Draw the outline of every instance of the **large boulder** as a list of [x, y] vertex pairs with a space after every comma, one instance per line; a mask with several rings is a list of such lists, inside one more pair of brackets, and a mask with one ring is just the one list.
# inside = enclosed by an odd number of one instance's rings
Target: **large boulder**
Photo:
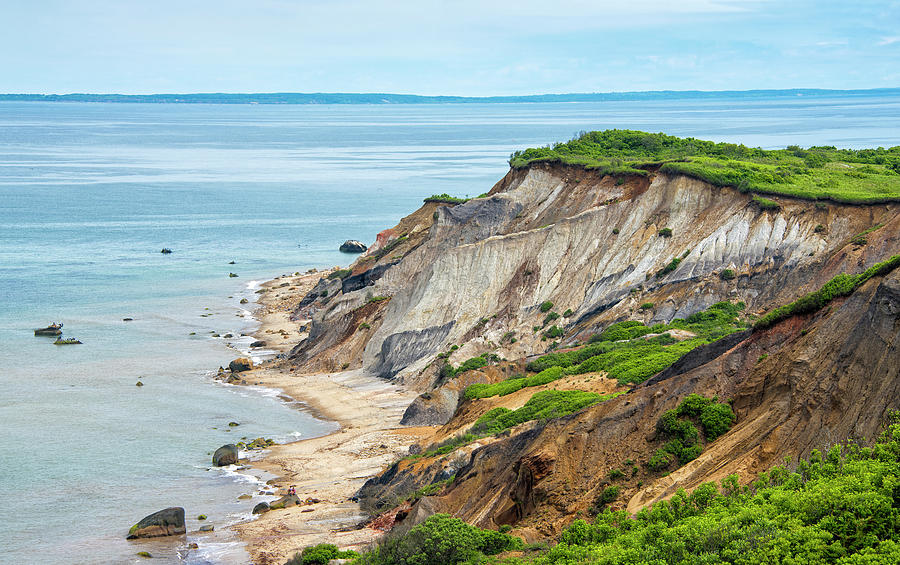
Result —
[[339, 251], [347, 253], [361, 253], [367, 251], [367, 246], [361, 242], [356, 240], [347, 240], [340, 246]]
[[257, 504], [252, 510], [252, 514], [261, 514], [270, 511], [270, 505], [264, 501]]
[[132, 527], [127, 535], [127, 539], [149, 538], [185, 534], [186, 530], [185, 525], [185, 512], [183, 507], [171, 507], [151, 514], [145, 517]]
[[270, 509], [281, 509], [292, 506], [299, 505], [301, 502], [297, 495], [286, 495], [268, 504]]
[[253, 369], [253, 363], [251, 359], [245, 357], [241, 357], [233, 360], [229, 364], [229, 369], [234, 373], [246, 371]]
[[236, 445], [232, 444], [227, 444], [215, 450], [212, 460], [214, 466], [224, 466], [238, 463], [238, 449]]

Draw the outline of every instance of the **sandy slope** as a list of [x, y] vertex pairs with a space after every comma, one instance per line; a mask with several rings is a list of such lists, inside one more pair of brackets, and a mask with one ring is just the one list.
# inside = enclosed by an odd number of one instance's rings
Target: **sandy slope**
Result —
[[[408, 445], [432, 433], [430, 428], [399, 428], [398, 423], [405, 409], [415, 394], [359, 371], [326, 374], [302, 375], [293, 372], [287, 363], [276, 360], [265, 363], [245, 377], [247, 381], [282, 390], [287, 396], [305, 402], [320, 416], [338, 423], [341, 429], [330, 435], [274, 447], [263, 460], [252, 464], [278, 476], [274, 483], [281, 493], [293, 484], [300, 499], [313, 498], [322, 502], [268, 512], [257, 520], [232, 527], [247, 544], [254, 564], [280, 564], [305, 546], [327, 542], [350, 548], [359, 547], [371, 542], [379, 532], [366, 528], [355, 528], [364, 518], [357, 504], [349, 500], [367, 479], [407, 452]], [[287, 351], [305, 336], [298, 330], [304, 323], [290, 321], [290, 311], [323, 274], [294, 277], [279, 277], [262, 285], [268, 291], [261, 295], [259, 315], [262, 324], [256, 335], [278, 351]]]

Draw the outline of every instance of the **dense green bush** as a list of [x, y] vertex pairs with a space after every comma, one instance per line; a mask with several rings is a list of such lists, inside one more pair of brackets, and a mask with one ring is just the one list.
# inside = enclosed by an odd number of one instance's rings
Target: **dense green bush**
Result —
[[331, 559], [347, 559], [357, 557], [359, 554], [352, 550], [342, 551], [332, 544], [320, 544], [315, 546], [311, 546], [303, 549], [301, 553], [296, 554], [284, 565], [326, 565]]
[[729, 430], [735, 419], [732, 409], [728, 404], [719, 403], [716, 398], [707, 398], [698, 394], [691, 394], [684, 398], [677, 408], [664, 412], [657, 421], [656, 430], [663, 439], [669, 438], [668, 442], [651, 456], [647, 463], [648, 468], [653, 471], [659, 471], [667, 468], [677, 459], [681, 466], [699, 456], [702, 452], [699, 430], [689, 418], [699, 421], [702, 425], [707, 443], [712, 441]]
[[480, 562], [484, 556], [522, 548], [521, 540], [505, 533], [477, 528], [447, 514], [434, 514], [402, 536], [386, 535], [374, 550], [361, 556], [355, 563], [362, 565], [451, 565]]
[[658, 231], [658, 235], [664, 237], [671, 237], [673, 232], [670, 228], [663, 228]]
[[549, 311], [553, 306], [553, 302], [549, 301], [544, 301], [540, 306], [540, 311], [541, 313], [545, 313]]
[[593, 523], [577, 519], [560, 537], [560, 543], [533, 559], [534, 565], [612, 564], [702, 564], [725, 563], [747, 565], [824, 563], [842, 565], [899, 563], [900, 555], [900, 424], [893, 423], [873, 447], [835, 446], [824, 457], [815, 449], [807, 460], [800, 460], [794, 469], [780, 466], [760, 475], [751, 485], [741, 487], [735, 474], [722, 480], [721, 484], [707, 483], [689, 493], [680, 489], [670, 500], [659, 502], [632, 517], [625, 511], [603, 511]]
[[720, 278], [723, 280], [732, 280], [736, 278], [736, 275], [734, 270], [730, 269], [723, 269], [720, 274]]
[[553, 339], [564, 336], [564, 332], [559, 326], [555, 325], [550, 327], [547, 331], [545, 331], [543, 335], [549, 339]]
[[559, 314], [555, 312], [549, 312], [545, 317], [543, 321], [543, 326], [546, 326], [547, 324], [560, 318]]

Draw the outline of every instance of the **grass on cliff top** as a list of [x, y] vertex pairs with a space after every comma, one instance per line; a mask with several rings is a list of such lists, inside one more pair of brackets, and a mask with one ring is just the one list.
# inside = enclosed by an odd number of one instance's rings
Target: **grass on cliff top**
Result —
[[643, 169], [659, 164], [661, 172], [682, 174], [703, 180], [717, 186], [732, 186], [744, 192], [785, 195], [808, 199], [826, 199], [848, 203], [872, 203], [900, 201], [900, 147], [854, 150], [837, 148], [830, 146], [803, 148], [792, 146], [778, 150], [765, 150], [732, 143], [722, 143], [630, 130], [607, 130], [582, 133], [568, 142], [518, 151], [512, 154], [509, 163], [514, 168], [522, 168], [536, 162], [554, 162], [579, 165], [608, 174], [649, 174]]

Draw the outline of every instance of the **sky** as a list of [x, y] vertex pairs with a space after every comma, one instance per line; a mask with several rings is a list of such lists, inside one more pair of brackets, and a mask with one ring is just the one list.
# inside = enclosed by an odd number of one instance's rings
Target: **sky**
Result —
[[661, 90], [733, 90], [787, 88], [861, 89], [900, 86], [900, 1], [714, 0], [320, 0], [0, 0], [0, 93], [32, 93], [347, 92], [372, 92], [473, 96]]

